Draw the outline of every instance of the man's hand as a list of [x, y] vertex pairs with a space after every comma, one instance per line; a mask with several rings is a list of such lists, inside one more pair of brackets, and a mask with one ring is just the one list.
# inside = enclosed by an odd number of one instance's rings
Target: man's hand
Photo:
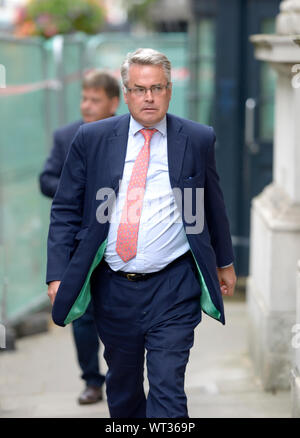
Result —
[[48, 295], [50, 299], [52, 305], [53, 305], [58, 289], [61, 282], [62, 281], [53, 281], [49, 283], [48, 288]]
[[235, 285], [237, 280], [233, 264], [229, 266], [224, 268], [217, 268], [217, 272], [220, 285], [221, 291], [223, 295], [232, 296], [233, 296], [234, 292]]

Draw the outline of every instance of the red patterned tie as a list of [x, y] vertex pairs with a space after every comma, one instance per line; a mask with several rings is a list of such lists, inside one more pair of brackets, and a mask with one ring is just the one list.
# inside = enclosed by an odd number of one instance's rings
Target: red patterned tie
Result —
[[145, 141], [144, 145], [140, 151], [135, 161], [128, 187], [124, 206], [122, 212], [122, 217], [118, 229], [116, 247], [116, 251], [125, 263], [134, 257], [135, 257], [137, 250], [137, 243], [139, 226], [142, 207], [149, 161], [150, 151], [150, 143], [152, 136], [158, 130], [154, 129], [143, 129], [139, 131], [143, 134]]

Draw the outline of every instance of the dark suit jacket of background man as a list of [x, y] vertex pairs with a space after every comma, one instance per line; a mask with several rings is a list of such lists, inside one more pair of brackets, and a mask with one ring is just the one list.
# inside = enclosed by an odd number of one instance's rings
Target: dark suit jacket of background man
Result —
[[[52, 311], [53, 320], [57, 324], [63, 326], [82, 315], [89, 303], [91, 294], [89, 281], [94, 268], [99, 264], [105, 250], [109, 226], [109, 221], [100, 224], [96, 217], [98, 208], [109, 211], [114, 198], [114, 194], [96, 199], [97, 190], [105, 187], [112, 188], [117, 195], [124, 168], [130, 116], [127, 114], [87, 124], [81, 125], [71, 147], [63, 169], [59, 185], [52, 206], [48, 242], [47, 282], [61, 280]], [[167, 113], [167, 131], [169, 178], [172, 188], [189, 188], [194, 191], [198, 188], [204, 187], [204, 198], [205, 218], [203, 232], [196, 234], [187, 234], [187, 238], [197, 266], [201, 288], [201, 308], [207, 314], [225, 324], [223, 302], [216, 267], [226, 266], [234, 261], [229, 225], [215, 164], [215, 135], [212, 128]], [[182, 214], [184, 228], [191, 226]]]
[[84, 122], [83, 120], [79, 120], [63, 127], [58, 129], [54, 133], [54, 144], [50, 154], [40, 175], [39, 178], [41, 192], [46, 196], [52, 198], [54, 197], [58, 184], [61, 174], [64, 162], [66, 158], [69, 148], [74, 137], [79, 128]]

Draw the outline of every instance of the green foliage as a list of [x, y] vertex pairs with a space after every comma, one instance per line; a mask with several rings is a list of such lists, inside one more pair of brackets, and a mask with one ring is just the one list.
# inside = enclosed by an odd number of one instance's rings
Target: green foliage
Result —
[[97, 33], [100, 29], [103, 22], [104, 14], [98, 0], [30, 0], [27, 6], [20, 16], [19, 22], [16, 22], [20, 29], [25, 25], [25, 29], [33, 34], [46, 37], [51, 37], [56, 34], [65, 34], [80, 31], [90, 34]]

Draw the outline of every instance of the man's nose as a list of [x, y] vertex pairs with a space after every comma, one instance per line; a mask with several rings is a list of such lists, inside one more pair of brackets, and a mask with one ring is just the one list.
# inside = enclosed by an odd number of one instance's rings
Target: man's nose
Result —
[[151, 90], [152, 89], [147, 89], [145, 95], [145, 100], [149, 101], [153, 101], [153, 94]]
[[90, 104], [91, 103], [87, 100], [86, 100], [82, 102], [82, 107], [86, 109], [89, 108]]

